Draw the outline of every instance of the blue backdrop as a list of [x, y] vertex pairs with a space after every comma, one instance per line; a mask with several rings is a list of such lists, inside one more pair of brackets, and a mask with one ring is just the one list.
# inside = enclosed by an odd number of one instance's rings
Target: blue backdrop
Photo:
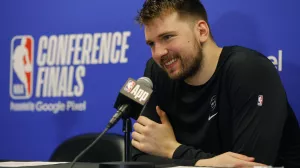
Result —
[[[0, 152], [0, 159], [29, 160], [48, 160], [53, 151], [58, 145], [69, 137], [88, 132], [101, 132], [115, 112], [113, 105], [120, 89], [129, 76], [136, 79], [143, 75], [145, 63], [151, 56], [150, 50], [145, 44], [143, 30], [133, 21], [138, 9], [142, 6], [143, 0], [126, 1], [122, 0], [109, 1], [92, 0], [88, 1], [82, 0], [65, 1], [57, 0], [32, 1], [2, 0], [0, 4], [0, 16], [1, 26], [0, 30], [1, 70], [2, 74], [0, 92], [1, 109], [0, 114], [0, 131], [1, 135]], [[300, 38], [300, 32], [299, 12], [300, 1], [294, 0], [287, 2], [280, 0], [225, 0], [202, 0], [208, 12], [213, 35], [220, 46], [236, 44], [252, 48], [264, 53], [274, 64], [278, 69], [291, 104], [297, 115], [298, 121], [300, 117], [299, 91], [300, 80], [299, 76], [300, 70], [299, 46], [297, 42]], [[120, 122], [110, 132], [122, 133], [122, 127]], [[26, 58], [20, 56], [26, 55]]]

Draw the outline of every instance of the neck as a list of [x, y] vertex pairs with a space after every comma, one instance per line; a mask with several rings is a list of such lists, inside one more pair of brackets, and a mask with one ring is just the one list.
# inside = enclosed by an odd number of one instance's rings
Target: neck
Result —
[[212, 76], [214, 73], [216, 69], [220, 55], [222, 51], [222, 48], [218, 47], [214, 42], [209, 40], [204, 45], [203, 43], [202, 53], [203, 51], [203, 56], [201, 64], [201, 67], [195, 75], [187, 79], [184, 81], [190, 85], [197, 86], [205, 84]]

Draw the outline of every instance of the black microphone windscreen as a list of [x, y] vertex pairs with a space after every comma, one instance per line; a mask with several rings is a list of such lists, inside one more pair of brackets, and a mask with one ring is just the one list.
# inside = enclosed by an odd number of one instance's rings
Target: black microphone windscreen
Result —
[[150, 98], [153, 91], [152, 89], [153, 85], [151, 80], [146, 77], [142, 77], [137, 80], [131, 79], [133, 78], [128, 78], [128, 79], [123, 86], [120, 91], [114, 106], [117, 110], [121, 105], [128, 104], [129, 106], [127, 112], [123, 115], [131, 117], [136, 116], [139, 114]]

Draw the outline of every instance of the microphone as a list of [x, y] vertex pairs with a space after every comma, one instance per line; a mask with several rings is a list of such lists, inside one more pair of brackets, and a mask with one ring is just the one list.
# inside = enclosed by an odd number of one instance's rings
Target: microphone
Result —
[[[79, 153], [71, 163], [70, 168], [73, 168], [77, 160], [81, 157], [94, 145], [98, 142], [100, 138], [122, 118], [127, 118], [139, 115], [135, 112], [141, 111], [150, 98], [153, 91], [153, 83], [149, 78], [145, 77], [140, 77], [137, 81], [131, 78], [128, 79], [121, 89], [114, 105], [117, 111], [113, 116], [102, 133], [87, 147], [80, 153]], [[106, 168], [115, 168], [119, 167], [126, 168], [136, 168], [140, 167], [149, 168], [154, 168], [154, 165], [150, 163], [138, 162], [109, 162], [105, 163], [99, 164], [99, 168], [103, 167]]]
[[121, 89], [118, 96], [114, 106], [117, 110], [117, 111], [108, 124], [107, 127], [109, 129], [115, 125], [121, 117], [125, 117], [129, 118], [130, 117], [135, 118], [140, 114], [136, 112], [141, 112], [143, 108], [150, 98], [153, 91], [152, 88], [153, 88], [153, 84], [151, 80], [147, 77], [142, 77], [135, 81], [134, 79], [130, 78], [128, 79]]

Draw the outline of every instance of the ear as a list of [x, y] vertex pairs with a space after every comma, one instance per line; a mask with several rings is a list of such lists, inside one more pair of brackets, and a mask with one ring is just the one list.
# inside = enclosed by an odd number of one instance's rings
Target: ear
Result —
[[209, 37], [210, 33], [210, 30], [208, 25], [206, 21], [202, 20], [198, 20], [196, 23], [196, 30], [195, 28], [196, 33], [199, 38], [200, 43], [203, 43], [207, 41]]

